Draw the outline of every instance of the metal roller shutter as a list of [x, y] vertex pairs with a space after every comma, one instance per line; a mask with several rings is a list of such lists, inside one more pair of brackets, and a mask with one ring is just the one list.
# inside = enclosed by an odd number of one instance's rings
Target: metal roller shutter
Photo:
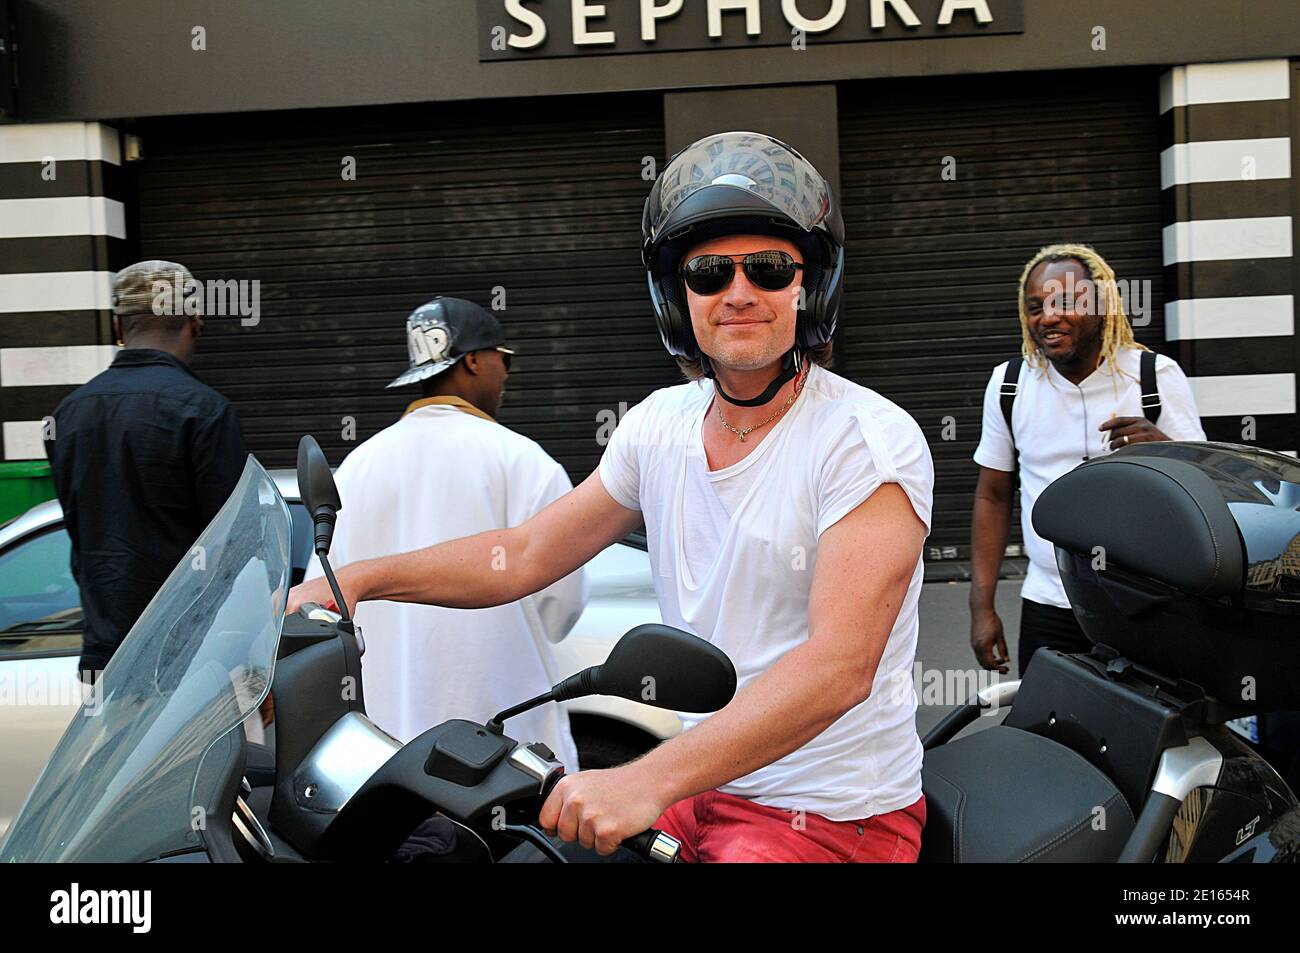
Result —
[[[968, 557], [970, 514], [978, 470], [971, 457], [979, 440], [983, 389], [994, 366], [1020, 352], [1015, 286], [1024, 263], [1042, 246], [1066, 240], [1093, 244], [1123, 279], [1151, 281], [1150, 324], [1134, 328], [1137, 338], [1152, 349], [1164, 344], [1158, 102], [1158, 78], [1155, 72], [1114, 70], [1072, 74], [974, 77], [865, 83], [839, 87], [842, 190], [848, 240], [847, 306], [842, 330], [840, 372], [897, 402], [916, 418], [930, 442], [936, 469], [935, 507], [927, 557]], [[955, 181], [942, 179], [944, 159], [955, 159]], [[948, 416], [955, 426], [955, 439], [943, 439]], [[1020, 538], [1018, 513], [1014, 519], [1013, 542]]]
[[[498, 313], [518, 354], [501, 413], [503, 423], [536, 439], [580, 481], [599, 461], [597, 412], [637, 402], [654, 388], [680, 379], [658, 339], [638, 258], [640, 211], [649, 184], [641, 178], [643, 156], [664, 157], [661, 98], [620, 97], [562, 101], [337, 111], [300, 115], [154, 121], [141, 126], [147, 158], [137, 166], [137, 208], [141, 255], [183, 262], [200, 279], [256, 279], [261, 281], [261, 323], [246, 328], [235, 318], [209, 320], [195, 361], [199, 375], [238, 405], [248, 446], [268, 466], [292, 466], [300, 433], [314, 432], [335, 464], [356, 443], [394, 421], [419, 388], [383, 389], [407, 365], [402, 321], [415, 306], [441, 293], [492, 305], [494, 287], [504, 288], [506, 309]], [[342, 179], [343, 160], [355, 158], [356, 181]], [[342, 437], [348, 417], [356, 420], [356, 440]]]

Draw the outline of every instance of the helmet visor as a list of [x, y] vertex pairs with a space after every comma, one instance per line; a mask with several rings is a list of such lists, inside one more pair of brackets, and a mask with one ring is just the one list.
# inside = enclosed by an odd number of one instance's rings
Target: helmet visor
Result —
[[831, 202], [826, 181], [810, 162], [787, 145], [769, 136], [748, 132], [729, 132], [706, 137], [674, 156], [653, 186], [644, 211], [643, 234], [651, 242], [655, 242], [679, 205], [694, 193], [708, 186], [727, 186], [745, 190], [764, 200], [773, 210], [809, 232], [829, 214]]

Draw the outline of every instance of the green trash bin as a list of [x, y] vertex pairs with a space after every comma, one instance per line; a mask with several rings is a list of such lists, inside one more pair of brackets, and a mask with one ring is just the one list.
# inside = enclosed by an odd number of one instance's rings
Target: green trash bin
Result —
[[42, 502], [56, 498], [49, 461], [16, 461], [0, 463], [0, 525]]

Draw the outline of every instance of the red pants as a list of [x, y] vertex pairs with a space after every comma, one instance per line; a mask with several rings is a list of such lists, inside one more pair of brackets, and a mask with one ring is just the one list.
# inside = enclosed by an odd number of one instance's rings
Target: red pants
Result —
[[715, 863], [773, 862], [850, 863], [891, 862], [916, 862], [926, 815], [924, 796], [907, 808], [857, 821], [836, 822], [812, 813], [798, 813], [755, 803], [748, 799], [710, 790], [670, 806], [654, 825], [682, 842], [680, 861]]

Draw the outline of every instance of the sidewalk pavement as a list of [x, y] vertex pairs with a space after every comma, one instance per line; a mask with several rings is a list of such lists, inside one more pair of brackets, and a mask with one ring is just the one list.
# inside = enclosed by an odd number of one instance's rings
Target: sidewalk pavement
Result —
[[[968, 606], [970, 583], [962, 581], [928, 582], [923, 587], [919, 611], [920, 628], [917, 657], [923, 675], [922, 683], [916, 685], [920, 700], [917, 715], [918, 731], [922, 736], [942, 718], [949, 709], [961, 703], [962, 698], [936, 697], [938, 693], [926, 690], [926, 671], [936, 678], [942, 674], [948, 684], [972, 684], [975, 676], [986, 679], [994, 675], [979, 668], [969, 644], [970, 618]], [[1022, 576], [1000, 580], [995, 603], [1002, 622], [1012, 663], [1008, 675], [999, 676], [999, 680], [1009, 680], [1019, 677], [1015, 663], [1018, 641]], [[978, 730], [999, 722], [1001, 717], [980, 717], [971, 730]]]

